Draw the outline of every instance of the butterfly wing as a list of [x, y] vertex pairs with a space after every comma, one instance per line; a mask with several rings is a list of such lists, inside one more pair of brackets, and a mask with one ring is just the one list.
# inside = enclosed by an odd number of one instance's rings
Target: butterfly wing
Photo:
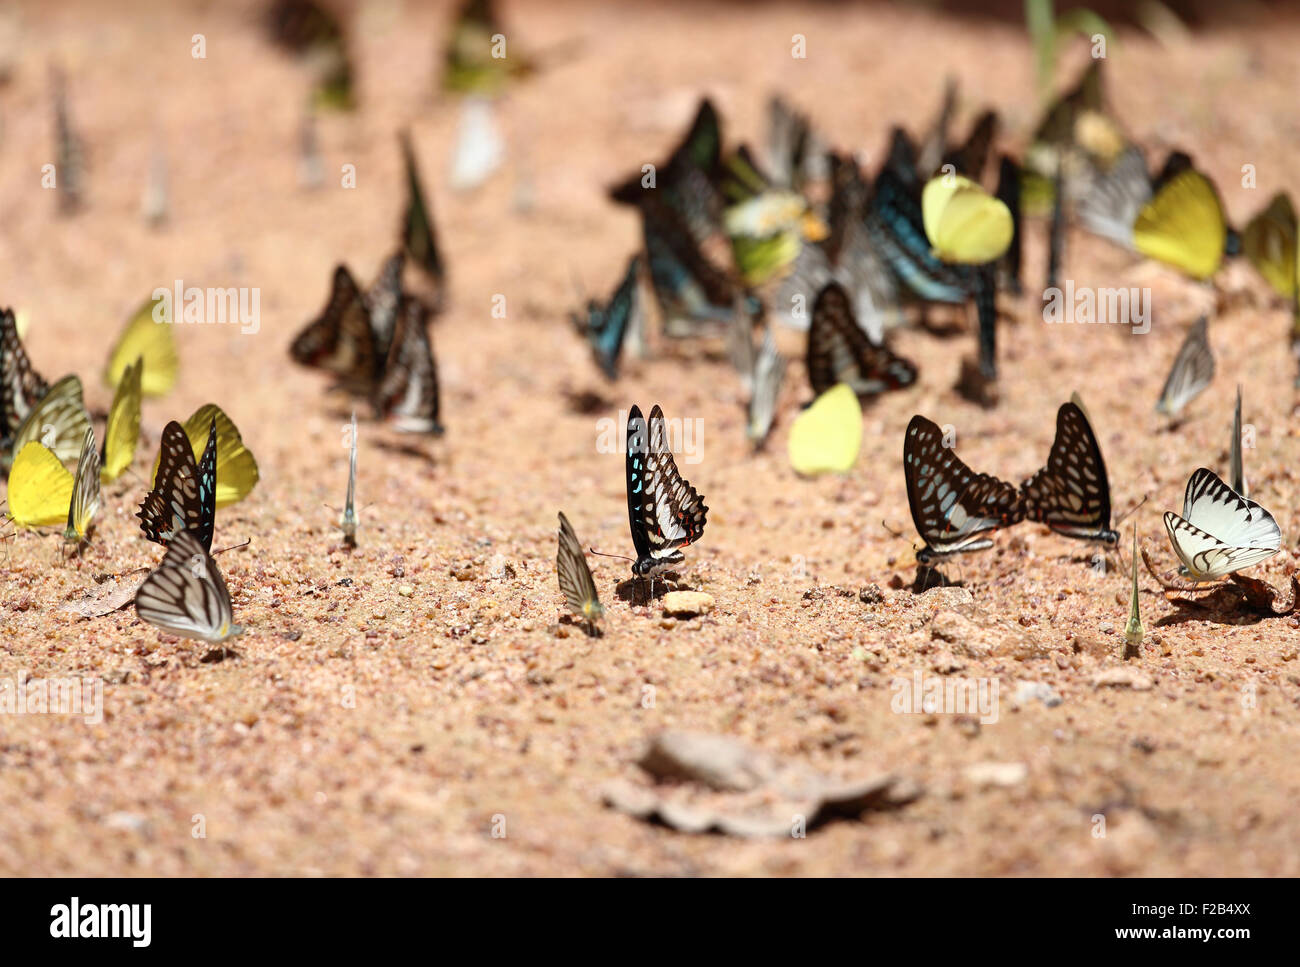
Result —
[[739, 288], [729, 276], [707, 259], [681, 219], [664, 205], [649, 205], [643, 208], [643, 233], [653, 289], [669, 322], [685, 323], [688, 327], [697, 322], [725, 322], [731, 319]]
[[53, 526], [67, 521], [74, 484], [74, 477], [53, 452], [38, 442], [27, 443], [17, 454], [9, 471], [7, 490], [10, 517], [19, 527], [30, 528]]
[[1222, 207], [1214, 187], [1205, 175], [1189, 167], [1170, 178], [1140, 211], [1133, 228], [1133, 244], [1139, 253], [1171, 265], [1193, 278], [1206, 279], [1215, 273], [1222, 258], [1227, 240], [1227, 227]]
[[589, 306], [585, 334], [592, 347], [593, 356], [606, 377], [612, 380], [617, 379], [619, 358], [625, 337], [637, 311], [638, 281], [641, 261], [639, 255], [634, 255], [629, 261], [625, 275], [608, 303], [603, 306], [593, 302]]
[[917, 414], [908, 425], [904, 446], [904, 468], [909, 504], [914, 523], [926, 546], [917, 556], [923, 563], [935, 556], [981, 549], [992, 545], [990, 540], [980, 539], [979, 535], [1011, 525], [1023, 519], [1023, 509], [1016, 487], [988, 474], [976, 474], [949, 448], [944, 446], [942, 431], [935, 423]]
[[1215, 362], [1208, 339], [1208, 317], [1202, 316], [1190, 330], [1179, 350], [1168, 375], [1156, 407], [1157, 411], [1172, 417], [1180, 412], [1186, 404], [1208, 387], [1215, 373]]
[[1274, 290], [1283, 298], [1294, 299], [1296, 291], [1297, 267], [1297, 217], [1289, 195], [1281, 191], [1271, 200], [1269, 206], [1249, 221], [1242, 237], [1243, 252]]
[[146, 496], [137, 514], [146, 539], [167, 546], [179, 531], [188, 531], [200, 541], [205, 549], [210, 547], [214, 528], [218, 434], [210, 429], [201, 460], [196, 464], [193, 444], [185, 428], [172, 420], [164, 429], [154, 476], [154, 487]]
[[401, 142], [407, 181], [407, 204], [403, 217], [401, 232], [404, 250], [414, 263], [436, 286], [440, 303], [445, 279], [444, 265], [438, 248], [436, 231], [422, 185], [409, 133], [402, 132]]
[[135, 362], [127, 367], [117, 385], [107, 419], [101, 474], [101, 482], [110, 482], [121, 476], [133, 461], [139, 437], [141, 415], [143, 359], [138, 357]]
[[823, 393], [808, 407], [797, 415], [791, 426], [787, 446], [788, 457], [794, 470], [801, 475], [812, 476], [828, 472], [847, 473], [856, 462], [862, 439], [862, 411], [857, 395], [850, 386], [840, 383]]
[[680, 553], [676, 549], [691, 544], [701, 536], [706, 522], [707, 508], [699, 494], [680, 474], [667, 444], [666, 423], [661, 409], [657, 404], [652, 410], [648, 422], [642, 419], [639, 409], [634, 406], [629, 416], [627, 457], [629, 512], [633, 538], [638, 554], [639, 573], [646, 573], [654, 564], [680, 560]]
[[1128, 146], [1107, 170], [1091, 166], [1088, 180], [1075, 209], [1081, 223], [1087, 230], [1129, 250], [1134, 248], [1134, 226], [1139, 214], [1152, 197], [1152, 185], [1142, 150], [1135, 146]]
[[778, 399], [786, 368], [786, 362], [777, 349], [772, 331], [768, 329], [765, 333], [754, 367], [751, 396], [748, 407], [747, 437], [757, 447], [761, 447], [770, 432], [775, 416]]
[[365, 293], [364, 302], [368, 315], [376, 353], [380, 357], [386, 354], [390, 345], [402, 297], [402, 274], [405, 261], [404, 253], [399, 251], [386, 260], [377, 279]]
[[300, 332], [291, 345], [290, 353], [293, 359], [303, 365], [323, 369], [333, 374], [343, 388], [357, 395], [369, 395], [373, 390], [379, 375], [380, 356], [363, 295], [346, 266], [338, 265], [335, 271], [329, 300], [324, 310]]
[[1281, 547], [1281, 531], [1276, 521], [1270, 513], [1256, 502], [1242, 496], [1231, 489], [1211, 469], [1199, 468], [1189, 479], [1185, 493], [1183, 517], [1196, 526], [1211, 534], [1222, 543], [1236, 548], [1260, 548], [1274, 554]]
[[103, 376], [105, 384], [116, 389], [126, 374], [128, 367], [138, 359], [144, 359], [144, 368], [141, 380], [141, 392], [148, 396], [163, 396], [175, 386], [179, 364], [172, 323], [155, 321], [154, 312], [159, 300], [151, 299], [145, 302], [129, 320], [108, 358]]
[[87, 428], [74, 480], [64, 538], [69, 541], [84, 540], [100, 503], [100, 461], [93, 429]]
[[1003, 202], [987, 193], [976, 182], [959, 175], [939, 175], [927, 182], [922, 193], [922, 215], [926, 235], [935, 253], [945, 262], [972, 265], [989, 263], [1001, 257], [1009, 247], [1014, 234], [1014, 224], [1009, 210]]
[[590, 619], [601, 618], [604, 609], [599, 600], [596, 586], [581, 545], [567, 517], [561, 511], [558, 516], [559, 521], [557, 561], [557, 580], [571, 610]]
[[227, 587], [216, 563], [196, 536], [185, 529], [174, 534], [160, 567], [145, 579], [136, 593], [135, 604], [137, 615], [143, 620], [167, 632], [183, 637], [214, 642], [226, 640], [243, 630], [234, 624], [232, 605]]
[[436, 365], [428, 333], [428, 308], [417, 298], [408, 296], [403, 298], [397, 326], [382, 380], [375, 394], [375, 410], [400, 432], [442, 434], [443, 428], [438, 421], [440, 402]]
[[14, 437], [13, 452], [19, 452], [28, 442], [39, 441], [48, 446], [61, 462], [68, 463], [79, 459], [86, 431], [91, 425], [90, 418], [84, 406], [82, 384], [77, 376], [69, 375], [56, 382], [27, 415]]
[[1058, 409], [1056, 434], [1046, 465], [1020, 486], [1025, 519], [1045, 523], [1053, 530], [1068, 536], [1113, 542], [1119, 538], [1110, 528], [1111, 507], [1107, 472], [1099, 446], [1086, 415], [1080, 406], [1069, 401]]
[[867, 211], [866, 222], [871, 242], [902, 283], [920, 298], [930, 301], [963, 304], [972, 285], [967, 267], [947, 264], [934, 255], [926, 234], [920, 201], [914, 189], [910, 188], [887, 166], [878, 175]]
[[886, 347], [874, 345], [856, 323], [846, 290], [836, 282], [830, 282], [818, 293], [813, 309], [806, 350], [806, 361], [810, 382], [815, 394], [820, 395], [839, 382], [847, 383], [860, 395], [874, 394], [911, 385], [915, 380], [917, 371], [913, 363], [896, 355]]
[[185, 421], [184, 428], [194, 454], [200, 454], [200, 449], [212, 446], [211, 428], [214, 422], [216, 427], [215, 462], [215, 508], [221, 508], [242, 500], [253, 490], [261, 476], [255, 457], [244, 444], [240, 432], [228, 415], [217, 405], [210, 403], [201, 407]]
[[11, 308], [0, 310], [0, 449], [10, 440], [29, 412], [48, 393], [49, 386], [32, 367], [18, 330], [15, 314]]

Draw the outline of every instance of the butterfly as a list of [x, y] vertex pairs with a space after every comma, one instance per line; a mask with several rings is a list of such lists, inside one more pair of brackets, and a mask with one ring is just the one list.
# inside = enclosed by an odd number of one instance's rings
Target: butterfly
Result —
[[1134, 226], [1140, 213], [1150, 200], [1152, 193], [1152, 183], [1141, 148], [1129, 145], [1108, 168], [1089, 167], [1089, 175], [1076, 206], [1076, 214], [1085, 229], [1129, 250], [1134, 250]]
[[174, 387], [178, 373], [178, 358], [172, 324], [154, 319], [155, 308], [161, 300], [150, 299], [143, 304], [129, 320], [108, 358], [103, 376], [105, 385], [116, 389], [125, 375], [127, 368], [138, 359], [143, 359], [145, 364], [141, 384], [141, 393], [153, 397], [164, 395]]
[[216, 417], [210, 420], [207, 443], [196, 465], [194, 451], [185, 428], [173, 420], [165, 426], [161, 439], [159, 461], [154, 477], [154, 487], [146, 496], [137, 513], [145, 539], [167, 546], [180, 532], [186, 532], [206, 550], [210, 549], [215, 525], [218, 433]]
[[36, 528], [54, 526], [65, 522], [68, 516], [75, 481], [73, 475], [52, 451], [39, 442], [33, 440], [19, 450], [9, 471], [7, 489], [10, 519], [20, 528]]
[[958, 86], [956, 80], [950, 77], [945, 83], [943, 95], [938, 112], [918, 146], [899, 128], [894, 129], [891, 142], [890, 164], [909, 183], [918, 189], [921, 181], [940, 167], [944, 156], [949, 150], [949, 130], [957, 106]]
[[344, 544], [349, 547], [356, 547], [357, 517], [354, 504], [357, 460], [357, 428], [355, 411], [353, 411], [349, 428], [350, 454], [349, 461], [349, 470], [345, 506], [342, 513], [339, 526], [343, 533]]
[[729, 205], [724, 214], [724, 228], [731, 241], [734, 257], [742, 280], [748, 285], [759, 285], [785, 272], [797, 257], [805, 242], [821, 241], [827, 234], [827, 228], [812, 210], [806, 198], [797, 191], [777, 186], [760, 169], [743, 144], [726, 162], [721, 187]]
[[184, 528], [174, 534], [159, 567], [145, 578], [136, 593], [135, 610], [140, 619], [166, 632], [182, 637], [218, 643], [241, 633], [244, 629], [235, 623], [229, 592], [218, 566], [199, 537]]
[[507, 36], [490, 0], [465, 0], [460, 7], [445, 55], [445, 70], [442, 83], [446, 91], [465, 94], [496, 95], [511, 81], [531, 74], [537, 68], [533, 60], [520, 54], [511, 45], [509, 57], [504, 56], [504, 47], [498, 52], [495, 38]]
[[1019, 165], [1007, 155], [1002, 155], [999, 162], [999, 175], [995, 195], [1006, 207], [1011, 216], [1013, 227], [1013, 235], [1009, 246], [1000, 263], [1000, 268], [1004, 275], [1006, 287], [1017, 296], [1021, 291], [1022, 233], [1020, 202], [1021, 170]]
[[1213, 185], [1204, 174], [1190, 167], [1183, 169], [1155, 188], [1153, 196], [1140, 211], [1133, 227], [1133, 244], [1138, 253], [1168, 264], [1197, 280], [1209, 278], [1218, 268], [1225, 252], [1229, 253], [1229, 230], [1219, 197]]
[[720, 219], [723, 200], [715, 182], [720, 170], [722, 139], [718, 114], [711, 101], [705, 97], [699, 104], [697, 112], [687, 133], [665, 162], [655, 168], [654, 181], [647, 183], [645, 174], [639, 172], [608, 190], [611, 199], [626, 204], [641, 205], [648, 196], [667, 188], [669, 204], [678, 210], [686, 222], [698, 228], [701, 222], [715, 223]]
[[82, 141], [73, 128], [68, 109], [65, 78], [61, 70], [56, 69], [51, 72], [54, 91], [54, 105], [56, 140], [56, 168], [58, 195], [60, 208], [65, 214], [73, 212], [81, 207], [85, 172], [85, 161]]
[[973, 285], [969, 266], [945, 264], [933, 251], [926, 234], [921, 203], [916, 190], [897, 176], [887, 164], [878, 175], [867, 210], [866, 222], [872, 243], [902, 283], [920, 298], [927, 301], [964, 304]]
[[48, 385], [32, 367], [19, 333], [16, 317], [11, 307], [0, 310], [0, 451], [7, 450], [15, 433], [28, 413], [48, 391]]
[[415, 266], [425, 274], [435, 287], [437, 295], [433, 300], [434, 310], [440, 309], [444, 299], [445, 279], [445, 269], [438, 246], [436, 229], [425, 196], [409, 132], [403, 131], [400, 137], [407, 183], [407, 204], [402, 218], [401, 233], [403, 250]]
[[731, 320], [741, 302], [756, 313], [760, 308], [756, 299], [744, 293], [730, 275], [707, 259], [687, 228], [672, 210], [664, 206], [646, 205], [643, 209], [643, 234], [653, 290], [665, 317], [665, 332], [670, 335], [694, 334], [698, 323], [724, 323]]
[[290, 346], [291, 357], [302, 365], [323, 369], [334, 375], [339, 386], [354, 395], [367, 396], [372, 393], [382, 372], [383, 357], [364, 296], [347, 267], [340, 264], [335, 268], [329, 300], [319, 316], [307, 324]]
[[1208, 339], [1208, 317], [1203, 315], [1190, 330], [1176, 355], [1156, 406], [1156, 411], [1171, 417], [1175, 416], [1210, 384], [1215, 372], [1215, 362]]
[[78, 461], [86, 431], [91, 425], [89, 415], [84, 405], [82, 383], [76, 375], [68, 375], [56, 382], [29, 412], [15, 433], [12, 445], [13, 452], [18, 452], [29, 442], [40, 441], [51, 449], [62, 463]]
[[1264, 278], [1277, 293], [1291, 302], [1294, 311], [1300, 311], [1297, 295], [1297, 216], [1289, 196], [1283, 191], [1273, 197], [1267, 207], [1250, 220], [1242, 235], [1243, 252]]
[[939, 175], [928, 181], [922, 192], [923, 224], [934, 253], [945, 262], [972, 265], [984, 264], [995, 261], [1008, 250], [1014, 234], [1014, 226], [1010, 211], [1004, 203], [988, 193], [977, 183], [961, 175]]
[[143, 360], [137, 356], [136, 361], [127, 367], [117, 384], [107, 420], [103, 450], [101, 457], [101, 481], [106, 483], [115, 480], [131, 466], [138, 442], [140, 430]]
[[561, 511], [558, 515], [559, 522], [558, 543], [556, 567], [558, 584], [571, 611], [592, 623], [602, 618], [605, 610], [598, 597], [596, 586], [581, 545], [567, 517]]
[[993, 110], [985, 110], [974, 122], [966, 140], [963, 144], [945, 152], [942, 163], [952, 165], [957, 174], [963, 175], [978, 182], [986, 165], [991, 146], [996, 137], [999, 124], [998, 115]]
[[1140, 615], [1137, 572], [1137, 551], [1136, 528], [1134, 525], [1132, 547], [1130, 613], [1125, 630], [1126, 645], [1130, 649], [1136, 650], [1140, 645], [1144, 636], [1144, 631], [1141, 621]]
[[987, 474], [976, 474], [945, 445], [942, 430], [931, 421], [916, 414], [907, 426], [903, 454], [904, 472], [910, 510], [915, 526], [926, 545], [915, 555], [923, 565], [949, 555], [992, 547], [992, 541], [980, 535], [1013, 525], [1023, 519], [1024, 511], [1019, 492], [1013, 485]]
[[1179, 573], [1197, 582], [1216, 580], [1238, 570], [1256, 565], [1276, 554], [1281, 546], [1281, 531], [1273, 516], [1258, 504], [1236, 493], [1209, 469], [1199, 468], [1187, 482], [1182, 517], [1169, 511], [1163, 517], [1172, 546], [1183, 565]]
[[654, 405], [647, 423], [638, 406], [632, 405], [627, 423], [626, 481], [630, 529], [637, 556], [632, 569], [636, 576], [651, 576], [685, 559], [679, 548], [692, 544], [702, 536], [708, 509], [698, 492], [680, 475], [666, 440], [665, 420], [661, 407]]
[[396, 329], [384, 368], [383, 377], [373, 397], [376, 413], [400, 432], [442, 434], [444, 429], [438, 421], [440, 405], [437, 371], [428, 332], [429, 308], [419, 299], [412, 296], [403, 296]]
[[778, 399], [786, 368], [786, 361], [777, 349], [772, 331], [768, 329], [765, 333], [761, 346], [754, 363], [746, 431], [747, 437], [756, 448], [762, 446], [770, 432], [775, 416]]
[[794, 470], [805, 477], [828, 473], [847, 473], [856, 463], [862, 441], [862, 410], [857, 395], [849, 385], [840, 383], [823, 392], [813, 403], [797, 415], [791, 426], [787, 446], [788, 457]]
[[1107, 472], [1100, 449], [1086, 414], [1076, 397], [1059, 408], [1055, 438], [1046, 465], [1020, 485], [1024, 519], [1045, 523], [1053, 532], [1086, 540], [1098, 540], [1111, 546], [1117, 543], [1119, 534], [1110, 528], [1111, 506]]
[[768, 123], [767, 166], [773, 184], [802, 193], [808, 183], [822, 180], [825, 176], [825, 168], [816, 135], [812, 131], [807, 116], [793, 109], [780, 96], [772, 96], [768, 102]]
[[874, 394], [911, 385], [916, 379], [916, 366], [881, 345], [873, 344], [855, 321], [847, 292], [836, 282], [828, 282], [818, 294], [814, 304], [807, 342], [806, 361], [810, 383], [815, 394], [820, 395], [838, 383], [847, 383], [859, 395]]
[[92, 522], [100, 503], [100, 460], [93, 429], [87, 428], [70, 497], [70, 504], [64, 534], [65, 541], [78, 543], [86, 539]]
[[385, 261], [376, 280], [366, 292], [363, 298], [375, 344], [376, 352], [382, 357], [390, 349], [399, 312], [404, 296], [402, 290], [402, 275], [406, 256], [399, 250]]
[[595, 360], [607, 378], [614, 381], [618, 376], [618, 364], [624, 340], [640, 309], [638, 282], [641, 262], [640, 255], [632, 255], [622, 280], [607, 303], [603, 305], [595, 300], [589, 300], [586, 306], [585, 321], [576, 314], [570, 314], [575, 327], [590, 343]]
[[[216, 478], [215, 502], [218, 509], [240, 501], [254, 489], [260, 478], [260, 472], [255, 457], [244, 444], [239, 430], [224, 411], [214, 404], [208, 403], [196, 410], [184, 423], [183, 428], [190, 442], [192, 453], [197, 458], [209, 440], [211, 425], [215, 421], [217, 429]], [[159, 460], [155, 459], [152, 479], [157, 480]]]
[[1247, 488], [1244, 475], [1244, 466], [1242, 446], [1242, 418], [1241, 414], [1242, 400], [1241, 387], [1238, 383], [1234, 412], [1233, 427], [1233, 434], [1230, 450], [1230, 473], [1232, 490], [1244, 497], [1248, 496]]

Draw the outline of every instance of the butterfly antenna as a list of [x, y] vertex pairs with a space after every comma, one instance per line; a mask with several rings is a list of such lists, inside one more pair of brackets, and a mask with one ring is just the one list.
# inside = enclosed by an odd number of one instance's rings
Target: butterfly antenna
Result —
[[1139, 501], [1131, 507], [1126, 512], [1116, 519], [1115, 524], [1115, 528], [1117, 531], [1121, 523], [1146, 503], [1149, 498], [1150, 494], [1148, 493]]
[[251, 543], [251, 537], [243, 542], [211, 552], [211, 556], [215, 556], [229, 551], [247, 546]]
[[901, 539], [904, 536], [901, 530], [896, 530], [889, 525], [886, 521], [882, 519], [881, 524], [882, 528], [893, 537]]
[[635, 562], [634, 558], [623, 556], [624, 555], [610, 554], [600, 552], [589, 546], [588, 551], [595, 555]]

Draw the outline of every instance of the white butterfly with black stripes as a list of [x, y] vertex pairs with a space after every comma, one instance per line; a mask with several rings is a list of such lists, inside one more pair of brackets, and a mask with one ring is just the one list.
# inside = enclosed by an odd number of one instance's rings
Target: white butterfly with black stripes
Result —
[[1210, 470], [1201, 467], [1192, 475], [1187, 484], [1182, 516], [1167, 511], [1164, 520], [1173, 548], [1183, 564], [1179, 574], [1198, 582], [1213, 581], [1239, 570], [1258, 564], [1278, 553], [1281, 546], [1281, 531], [1273, 516], [1257, 503], [1239, 495]]
[[1193, 399], [1209, 386], [1213, 379], [1215, 371], [1215, 363], [1208, 339], [1208, 317], [1202, 316], [1189, 332], [1179, 350], [1163, 388], [1156, 408], [1157, 412], [1174, 417]]
[[137, 615], [143, 620], [167, 632], [183, 637], [218, 643], [240, 634], [244, 629], [235, 623], [229, 592], [219, 569], [200, 541], [188, 530], [180, 530], [170, 539], [167, 552], [160, 566], [144, 580], [136, 594], [135, 605]]

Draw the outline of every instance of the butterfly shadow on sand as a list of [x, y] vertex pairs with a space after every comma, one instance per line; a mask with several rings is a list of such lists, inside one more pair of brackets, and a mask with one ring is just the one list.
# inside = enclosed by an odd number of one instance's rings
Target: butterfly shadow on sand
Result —
[[668, 591], [683, 590], [694, 590], [694, 588], [683, 588], [680, 582], [680, 577], [675, 570], [656, 574], [653, 578], [634, 576], [623, 581], [616, 585], [615, 594], [621, 600], [633, 606], [640, 605], [649, 606], [653, 600], [662, 598]]

